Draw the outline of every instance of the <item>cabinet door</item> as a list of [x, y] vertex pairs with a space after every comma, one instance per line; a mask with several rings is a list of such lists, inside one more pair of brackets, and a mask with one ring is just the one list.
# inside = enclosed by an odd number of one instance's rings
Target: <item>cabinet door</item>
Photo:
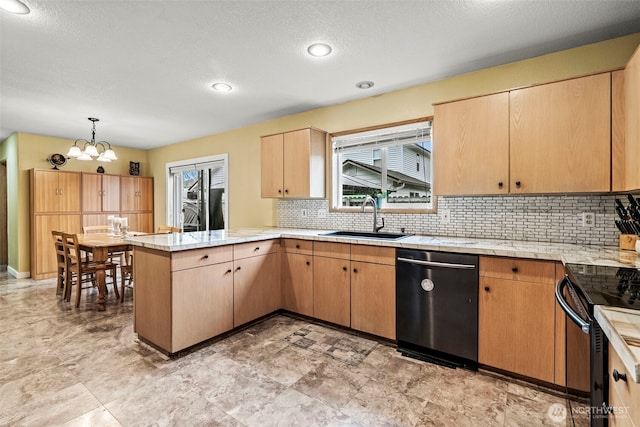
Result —
[[284, 156], [284, 169], [283, 173], [284, 179], [284, 197], [309, 197], [310, 191], [310, 137], [311, 129], [303, 129], [285, 133], [283, 138]]
[[434, 135], [433, 142], [434, 164], [434, 192], [439, 195], [454, 195], [505, 194], [509, 191], [509, 94], [506, 92], [434, 106]]
[[638, 167], [638, 159], [640, 159], [640, 118], [640, 48], [637, 48], [626, 67], [624, 73], [625, 124], [625, 186], [627, 190], [635, 190], [640, 189], [640, 167]]
[[345, 259], [318, 257], [314, 257], [313, 296], [313, 317], [347, 327], [351, 327], [351, 284], [350, 261]]
[[123, 213], [122, 216], [127, 218], [129, 229], [131, 231], [135, 231], [147, 233], [154, 233], [153, 220], [153, 213]]
[[120, 212], [120, 177], [113, 175], [106, 175], [102, 177], [102, 212]]
[[153, 178], [149, 177], [137, 177], [137, 186], [138, 190], [137, 197], [138, 199], [137, 204], [137, 209], [141, 211], [153, 211]]
[[122, 211], [134, 211], [138, 210], [137, 207], [137, 197], [136, 197], [138, 189], [136, 177], [126, 177], [122, 176], [120, 182], [121, 185], [120, 190], [120, 195], [121, 201], [120, 205]]
[[172, 309], [172, 352], [183, 349], [233, 329], [233, 262], [226, 263], [189, 269], [173, 272]]
[[308, 316], [313, 316], [313, 257], [309, 255], [304, 255], [292, 253], [287, 253], [283, 255], [283, 307], [286, 309], [296, 313]]
[[102, 176], [97, 174], [92, 174], [82, 173], [82, 212], [102, 212]]
[[32, 274], [33, 278], [37, 280], [47, 277], [52, 277], [56, 271], [57, 267], [56, 257], [51, 234], [52, 229], [69, 233], [81, 233], [80, 215], [75, 215], [37, 215], [35, 218], [35, 229], [31, 232], [34, 233], [31, 261], [36, 264], [31, 266]]
[[351, 328], [394, 340], [396, 336], [395, 289], [395, 266], [375, 264], [351, 261]]
[[280, 292], [280, 273], [279, 253], [274, 253], [266, 255], [234, 260], [234, 327], [244, 324], [276, 310], [281, 306]]
[[494, 278], [480, 277], [478, 330], [479, 334], [478, 358], [480, 363], [511, 372], [552, 383], [554, 382], [555, 308], [554, 285], [516, 281]]
[[58, 184], [60, 189], [60, 203], [58, 211], [63, 212], [80, 212], [81, 206], [81, 177], [79, 173], [69, 172], [60, 173], [58, 180]]
[[266, 198], [276, 198], [283, 197], [283, 134], [266, 136], [261, 138], [261, 197]]
[[58, 176], [60, 172], [54, 171], [42, 171], [38, 170], [33, 173], [32, 178], [33, 180], [32, 189], [34, 204], [34, 213], [53, 212], [59, 212], [59, 195], [60, 189], [58, 183]]
[[510, 97], [510, 193], [521, 193], [605, 192], [610, 190], [611, 142], [610, 130], [611, 108], [610, 72], [512, 91]]

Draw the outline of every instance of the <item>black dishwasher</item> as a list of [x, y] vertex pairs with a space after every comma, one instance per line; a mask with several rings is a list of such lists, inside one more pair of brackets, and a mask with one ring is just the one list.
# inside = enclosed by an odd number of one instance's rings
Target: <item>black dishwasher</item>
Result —
[[396, 334], [399, 351], [406, 355], [452, 367], [461, 366], [471, 369], [478, 369], [478, 256], [473, 255], [403, 249], [399, 248], [396, 252]]

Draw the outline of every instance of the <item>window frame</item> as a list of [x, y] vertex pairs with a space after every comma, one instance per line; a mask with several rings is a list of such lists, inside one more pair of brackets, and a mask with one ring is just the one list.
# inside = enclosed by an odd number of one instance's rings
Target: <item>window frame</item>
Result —
[[[327, 149], [330, 169], [328, 175], [329, 197], [329, 212], [361, 212], [361, 207], [356, 206], [352, 207], [344, 207], [338, 202], [337, 197], [339, 192], [336, 186], [340, 181], [338, 174], [342, 172], [337, 168], [333, 144], [333, 138], [341, 136], [364, 132], [429, 121], [431, 121], [433, 128], [434, 116], [427, 116], [409, 120], [349, 130], [330, 133], [328, 139], [329, 143]], [[433, 179], [433, 140], [432, 138], [431, 155], [431, 208], [425, 208], [418, 207], [414, 208], [390, 208], [385, 202], [378, 212], [387, 213], [437, 213], [437, 198], [434, 194], [433, 190], [434, 186]], [[386, 161], [387, 157], [385, 153], [382, 157], [383, 170], [386, 171]], [[383, 186], [386, 186], [386, 173], [381, 178]], [[386, 151], [386, 148], [381, 149]]]

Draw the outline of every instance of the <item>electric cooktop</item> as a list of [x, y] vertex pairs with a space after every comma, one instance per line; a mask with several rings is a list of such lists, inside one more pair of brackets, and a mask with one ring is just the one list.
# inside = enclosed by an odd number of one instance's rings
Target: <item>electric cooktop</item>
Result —
[[640, 310], [640, 270], [629, 267], [596, 266], [592, 265], [572, 264], [566, 264], [565, 267], [571, 281], [581, 287], [589, 299], [591, 304], [625, 308], [631, 309]]

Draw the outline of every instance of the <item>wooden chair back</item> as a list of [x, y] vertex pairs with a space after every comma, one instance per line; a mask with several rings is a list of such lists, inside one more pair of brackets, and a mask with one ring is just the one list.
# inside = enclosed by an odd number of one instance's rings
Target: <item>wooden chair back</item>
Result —
[[[53, 230], [51, 232], [56, 254], [57, 274], [57, 280], [56, 295], [63, 294], [66, 288], [65, 284], [67, 263], [66, 258], [65, 248], [62, 239], [63, 232], [59, 231]], [[66, 300], [67, 295], [64, 295]]]
[[93, 225], [91, 226], [83, 226], [83, 231], [85, 234], [94, 233], [108, 233], [109, 231], [109, 226], [107, 225]]
[[162, 225], [160, 227], [159, 225], [156, 232], [159, 233], [167, 233], [179, 232], [183, 231], [179, 228], [170, 226]]

